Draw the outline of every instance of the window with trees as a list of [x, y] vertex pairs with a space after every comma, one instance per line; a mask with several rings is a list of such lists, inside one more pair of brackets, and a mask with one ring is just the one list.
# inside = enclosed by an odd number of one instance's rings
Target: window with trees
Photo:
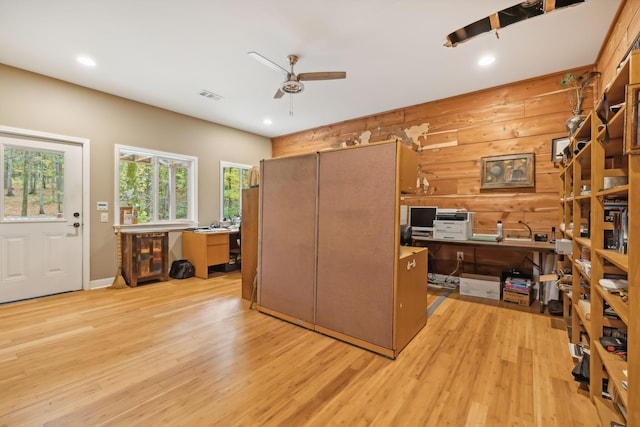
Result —
[[60, 152], [38, 150], [7, 145], [3, 147], [3, 173], [4, 193], [2, 211], [2, 215], [5, 220], [23, 220], [57, 218], [61, 216], [64, 211], [64, 153]]
[[226, 162], [221, 162], [221, 205], [221, 219], [226, 220], [232, 220], [237, 217], [240, 217], [242, 212], [241, 199], [242, 189], [249, 187], [249, 170], [253, 166]]
[[174, 222], [182, 223], [187, 222], [197, 222], [196, 214], [197, 200], [196, 182], [197, 168], [197, 158], [183, 155], [116, 145], [117, 191], [116, 198], [120, 215], [116, 219], [116, 223], [123, 224], [152, 224]]

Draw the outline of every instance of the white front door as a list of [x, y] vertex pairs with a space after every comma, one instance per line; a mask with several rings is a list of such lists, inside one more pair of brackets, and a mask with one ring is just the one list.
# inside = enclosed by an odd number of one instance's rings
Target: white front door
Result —
[[8, 135], [0, 135], [0, 157], [3, 161], [0, 166], [3, 194], [0, 205], [0, 302], [12, 301], [81, 289], [83, 282], [83, 201], [82, 144], [55, 142], [42, 139]]

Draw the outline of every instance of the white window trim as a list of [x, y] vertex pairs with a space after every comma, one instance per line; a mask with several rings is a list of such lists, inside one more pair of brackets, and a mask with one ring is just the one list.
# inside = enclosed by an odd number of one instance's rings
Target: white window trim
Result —
[[[219, 192], [220, 190], [219, 199], [219, 220], [222, 221], [224, 217], [224, 187], [223, 189], [224, 181], [223, 183], [224, 175], [224, 167], [233, 167], [242, 168], [250, 170], [254, 166], [250, 165], [244, 164], [225, 161], [220, 161], [219, 178]], [[242, 207], [242, 200], [240, 197], [240, 207]]]
[[[116, 144], [115, 143], [114, 158], [114, 227], [120, 227], [129, 231], [152, 231], [175, 230], [198, 226], [198, 157], [138, 147]], [[125, 150], [147, 154], [192, 162], [193, 167], [190, 168], [189, 179], [191, 186], [188, 197], [189, 199], [189, 208], [188, 217], [191, 219], [183, 220], [165, 221], [130, 225], [120, 224], [119, 170], [120, 150]], [[153, 189], [157, 194], [157, 184], [154, 179]]]

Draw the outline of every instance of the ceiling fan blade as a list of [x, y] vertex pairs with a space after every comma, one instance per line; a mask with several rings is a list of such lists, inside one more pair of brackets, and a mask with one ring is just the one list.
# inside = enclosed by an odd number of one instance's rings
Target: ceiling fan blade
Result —
[[310, 73], [301, 73], [297, 75], [299, 81], [304, 81], [323, 80], [342, 79], [346, 78], [346, 72], [312, 72]]
[[276, 92], [274, 96], [274, 99], [279, 99], [283, 97], [285, 93], [279, 88]]
[[248, 55], [265, 65], [273, 69], [286, 75], [290, 74], [289, 73], [288, 71], [279, 65], [258, 53], [254, 51], [249, 51]]

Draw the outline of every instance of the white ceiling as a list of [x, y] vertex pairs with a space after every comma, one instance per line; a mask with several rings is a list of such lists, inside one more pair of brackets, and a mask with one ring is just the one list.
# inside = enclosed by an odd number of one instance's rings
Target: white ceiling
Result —
[[[444, 47], [445, 37], [455, 30], [519, 2], [514, 0], [329, 0], [314, 1], [266, 0], [0, 0], [0, 62], [5, 64], [268, 137], [277, 136], [443, 98], [594, 63], [621, 0], [593, 0], [524, 21], [499, 30], [499, 38], [493, 33], [483, 34], [454, 48]], [[305, 82], [304, 93], [272, 99], [284, 76], [246, 55], [254, 50], [288, 69], [287, 54], [300, 55], [295, 72], [347, 71], [346, 80]], [[493, 66], [482, 69], [475, 64], [484, 53], [493, 53], [497, 59]], [[75, 62], [79, 54], [93, 56], [98, 66], [89, 69]], [[218, 102], [198, 95], [204, 89], [223, 96]], [[274, 121], [270, 126], [263, 124], [265, 117]], [[288, 113], [293, 99], [293, 117]]]

